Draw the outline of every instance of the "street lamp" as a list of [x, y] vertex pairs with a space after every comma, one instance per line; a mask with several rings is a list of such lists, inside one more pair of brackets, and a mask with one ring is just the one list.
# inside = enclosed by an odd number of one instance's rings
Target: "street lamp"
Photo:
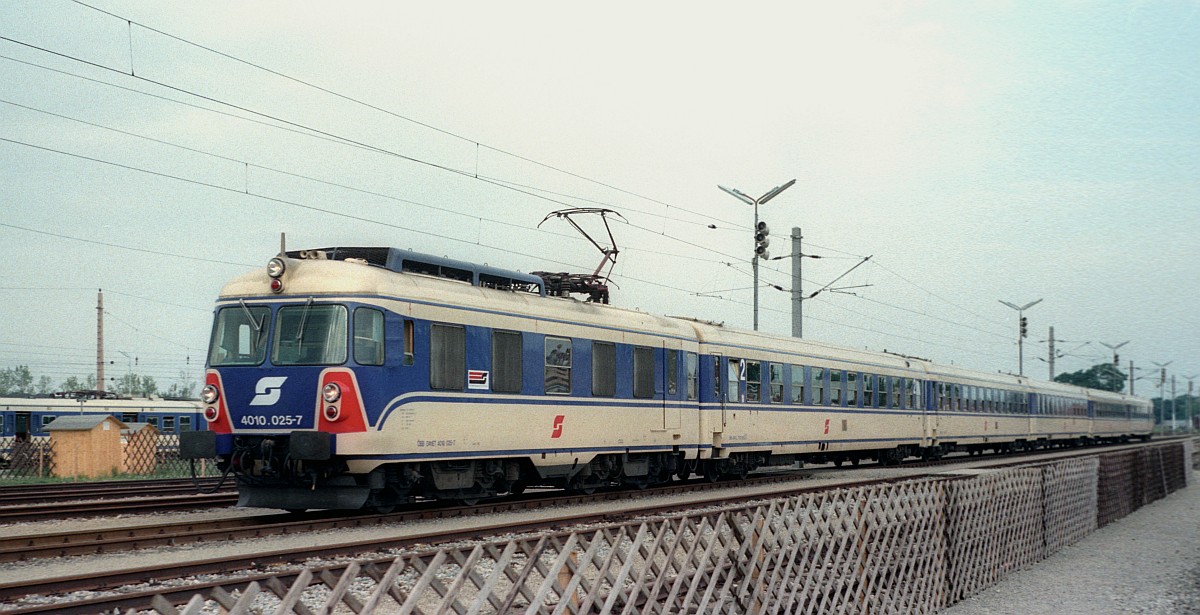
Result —
[[1027, 320], [1023, 315], [1023, 311], [1041, 302], [1044, 299], [1039, 299], [1021, 306], [1003, 300], [999, 300], [999, 302], [1017, 311], [1019, 318], [1018, 322], [1019, 328], [1018, 342], [1019, 364], [1019, 375], [1023, 377], [1023, 340], [1027, 335]]
[[758, 313], [759, 309], [759, 259], [770, 258], [767, 249], [769, 242], [769, 229], [765, 223], [760, 223], [758, 211], [758, 207], [764, 204], [794, 184], [797, 179], [793, 179], [783, 184], [775, 187], [757, 199], [752, 198], [738, 190], [719, 185], [718, 188], [749, 205], [754, 207], [755, 252], [751, 260], [753, 275], [753, 327], [756, 332], [759, 327]]

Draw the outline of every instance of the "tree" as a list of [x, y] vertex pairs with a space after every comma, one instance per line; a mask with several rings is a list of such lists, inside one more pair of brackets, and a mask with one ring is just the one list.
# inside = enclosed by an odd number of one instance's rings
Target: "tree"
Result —
[[38, 395], [49, 395], [55, 391], [55, 387], [51, 378], [47, 375], [43, 375], [37, 380], [36, 391]]
[[19, 365], [12, 368], [0, 369], [0, 394], [7, 395], [15, 394], [26, 395], [34, 393], [33, 378], [28, 366]]
[[1119, 392], [1124, 389], [1127, 376], [1111, 363], [1102, 363], [1085, 370], [1069, 373], [1064, 373], [1055, 377], [1053, 381], [1106, 391]]

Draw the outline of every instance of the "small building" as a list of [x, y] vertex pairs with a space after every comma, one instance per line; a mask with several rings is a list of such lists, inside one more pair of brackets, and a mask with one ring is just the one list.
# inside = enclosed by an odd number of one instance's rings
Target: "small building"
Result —
[[54, 452], [54, 475], [60, 477], [94, 477], [109, 476], [122, 472], [123, 466], [121, 432], [128, 427], [112, 416], [92, 415], [60, 416], [44, 427], [50, 435], [51, 445]]

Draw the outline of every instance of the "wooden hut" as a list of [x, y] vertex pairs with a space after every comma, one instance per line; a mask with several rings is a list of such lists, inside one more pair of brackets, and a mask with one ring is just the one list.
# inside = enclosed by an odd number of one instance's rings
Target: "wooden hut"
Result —
[[128, 427], [112, 416], [85, 415], [81, 416], [60, 416], [44, 428], [50, 435], [51, 445], [54, 452], [54, 475], [60, 477], [98, 477], [115, 475], [123, 470], [121, 431]]

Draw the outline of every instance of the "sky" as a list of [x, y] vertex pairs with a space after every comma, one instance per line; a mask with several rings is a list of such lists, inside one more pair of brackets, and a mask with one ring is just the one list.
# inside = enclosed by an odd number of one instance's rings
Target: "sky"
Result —
[[[104, 290], [107, 377], [139, 372], [166, 386], [200, 379], [214, 301], [225, 281], [267, 263], [285, 232], [288, 249], [349, 245], [391, 246], [522, 271], [592, 272], [601, 254], [550, 211], [573, 207], [607, 207], [619, 254], [612, 275], [614, 305], [752, 328], [753, 208], [717, 188], [720, 184], [756, 197], [794, 178], [797, 182], [758, 210], [770, 227], [774, 260], [761, 261], [760, 330], [791, 334], [791, 228], [802, 228], [802, 283], [804, 337], [847, 347], [897, 352], [991, 372], [1018, 372], [1017, 313], [1001, 303], [1028, 304], [1024, 372], [1046, 379], [1049, 327], [1057, 339], [1056, 374], [1110, 360], [1118, 342], [1122, 369], [1137, 365], [1136, 393], [1157, 395], [1157, 363], [1167, 363], [1181, 395], [1200, 370], [1200, 2], [958, 1], [651, 3], [326, 2], [90, 0], [2, 0], [0, 16], [0, 368], [21, 365], [57, 381], [94, 372], [97, 288]], [[581, 219], [588, 231], [606, 237], [597, 217]]]

